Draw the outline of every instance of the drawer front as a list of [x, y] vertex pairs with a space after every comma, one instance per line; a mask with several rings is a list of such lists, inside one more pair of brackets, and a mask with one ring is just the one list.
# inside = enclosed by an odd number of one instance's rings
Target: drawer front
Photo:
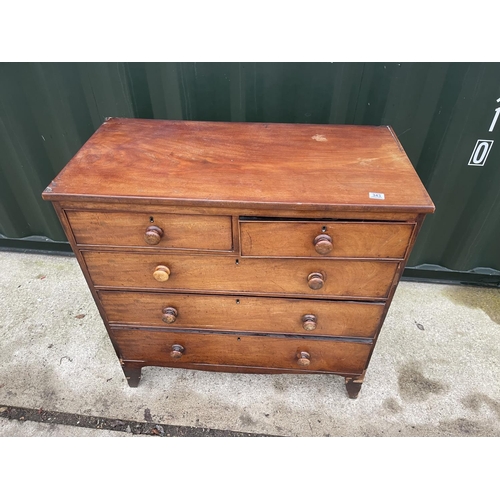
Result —
[[[282, 338], [247, 336], [228, 334], [205, 334], [165, 332], [138, 330], [113, 330], [112, 335], [121, 357], [124, 361], [139, 361], [148, 364], [166, 364], [172, 366], [186, 364], [230, 365], [237, 366], [276, 368], [361, 374], [365, 367], [373, 345], [338, 341], [287, 339]], [[171, 357], [173, 353], [181, 356], [178, 358]], [[304, 359], [308, 359], [309, 364], [304, 364]]]
[[[386, 298], [398, 267], [398, 262], [320, 260], [314, 259], [238, 259], [222, 256], [211, 256], [161, 255], [138, 253], [106, 252], [83, 251], [83, 255], [95, 286], [100, 287], [152, 288], [165, 290], [220, 291], [232, 292], [304, 295], [320, 297], [325, 296], [367, 298]], [[168, 280], [158, 282], [154, 275], [158, 271], [166, 268], [169, 274], [161, 272]]]
[[360, 222], [240, 222], [241, 246], [242, 255], [251, 256], [313, 257], [378, 258], [388, 258], [403, 259], [415, 224], [392, 224]]
[[152, 327], [166, 327], [178, 329], [186, 329], [278, 333], [299, 335], [373, 337], [383, 313], [384, 305], [377, 303], [359, 303], [321, 300], [284, 299], [259, 297], [158, 293], [100, 291], [99, 295], [105, 309], [110, 324], [123, 324]]
[[231, 251], [232, 245], [231, 216], [215, 216], [142, 213], [82, 211], [66, 211], [77, 245], [100, 245], [188, 249], [214, 250]]

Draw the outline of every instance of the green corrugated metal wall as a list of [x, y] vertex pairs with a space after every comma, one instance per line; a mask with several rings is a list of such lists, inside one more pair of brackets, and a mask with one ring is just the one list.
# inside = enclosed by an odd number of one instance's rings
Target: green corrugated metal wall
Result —
[[427, 218], [408, 266], [439, 266], [451, 270], [498, 274], [500, 269], [500, 144], [494, 144], [484, 166], [467, 166], [477, 139], [500, 141], [500, 119], [493, 131], [489, 131], [500, 96], [500, 64], [492, 63], [99, 63], [1, 63], [0, 71], [0, 232], [5, 238], [1, 242], [40, 240], [48, 250], [56, 247], [51, 242], [65, 242], [65, 237], [50, 204], [41, 200], [41, 192], [104, 120], [107, 116], [171, 119], [392, 125], [436, 205], [437, 212]]

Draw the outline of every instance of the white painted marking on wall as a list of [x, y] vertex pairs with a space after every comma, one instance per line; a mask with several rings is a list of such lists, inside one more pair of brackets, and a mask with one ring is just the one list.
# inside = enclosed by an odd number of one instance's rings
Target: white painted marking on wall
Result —
[[484, 165], [491, 150], [494, 142], [493, 140], [483, 140], [479, 139], [476, 143], [476, 145], [473, 151], [469, 161], [468, 166], [484, 166]]
[[[489, 130], [489, 132], [493, 132], [494, 129], [498, 118], [500, 114], [500, 107], [498, 107], [495, 109], [495, 113], [491, 124]], [[500, 102], [500, 97], [499, 99], [498, 98], [496, 102]]]

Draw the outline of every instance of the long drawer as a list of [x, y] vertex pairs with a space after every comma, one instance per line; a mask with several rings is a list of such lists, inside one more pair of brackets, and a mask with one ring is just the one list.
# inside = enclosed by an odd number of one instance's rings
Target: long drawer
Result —
[[379, 324], [385, 304], [377, 303], [362, 303], [322, 300], [287, 299], [262, 297], [133, 292], [100, 291], [99, 295], [111, 325], [120, 324], [181, 329], [278, 333], [298, 335], [317, 335], [355, 337], [373, 337]]
[[304, 222], [284, 221], [280, 222], [270, 221], [240, 221], [241, 255], [252, 256], [311, 257], [382, 258], [389, 258], [400, 259], [404, 258], [413, 229], [415, 224], [393, 223], [358, 222], [340, 222], [318, 221]]
[[232, 249], [232, 230], [231, 217], [227, 216], [182, 215], [178, 214], [140, 212], [116, 212], [76, 211], [68, 210], [66, 213], [78, 245], [98, 245], [190, 249], [229, 251]]
[[251, 259], [220, 256], [189, 256], [178, 254], [163, 255], [143, 253], [105, 252], [84, 251], [82, 253], [95, 286], [99, 287], [171, 290], [212, 291], [251, 293], [263, 293], [285, 295], [304, 295], [320, 297], [387, 298], [399, 263], [387, 261], [365, 261], [305, 259]]
[[140, 362], [146, 365], [164, 364], [171, 366], [181, 366], [185, 364], [246, 366], [247, 367], [260, 367], [332, 372], [344, 374], [361, 374], [365, 368], [372, 346], [368, 344], [338, 341], [289, 339], [228, 334], [203, 334], [149, 331], [145, 330], [112, 330], [112, 337], [122, 360]]

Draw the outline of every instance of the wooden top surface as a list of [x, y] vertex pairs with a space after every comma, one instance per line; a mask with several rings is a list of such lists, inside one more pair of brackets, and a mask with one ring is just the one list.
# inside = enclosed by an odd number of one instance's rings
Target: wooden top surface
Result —
[[[156, 203], [205, 206], [255, 208], [329, 209], [434, 212], [434, 206], [412, 165], [389, 127], [334, 125], [238, 123], [152, 120], [111, 118], [100, 127], [43, 193], [43, 198], [51, 200], [126, 201], [147, 203], [151, 198]], [[385, 199], [371, 199], [369, 193], [382, 193]]]

